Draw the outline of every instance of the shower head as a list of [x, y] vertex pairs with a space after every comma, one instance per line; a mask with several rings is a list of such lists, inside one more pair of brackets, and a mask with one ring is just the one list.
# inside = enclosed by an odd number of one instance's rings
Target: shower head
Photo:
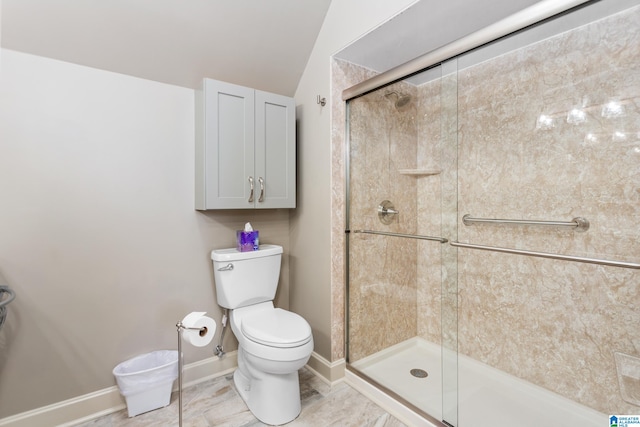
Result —
[[401, 109], [409, 104], [411, 100], [411, 95], [400, 93], [393, 91], [384, 94], [385, 98], [389, 99], [394, 98], [394, 105], [397, 110]]

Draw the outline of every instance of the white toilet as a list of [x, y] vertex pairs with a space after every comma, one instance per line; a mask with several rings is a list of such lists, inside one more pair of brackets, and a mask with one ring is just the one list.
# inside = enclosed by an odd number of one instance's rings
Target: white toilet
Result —
[[298, 370], [306, 364], [313, 350], [313, 339], [310, 326], [305, 319], [294, 313], [274, 307], [273, 302], [278, 284], [283, 247], [274, 245], [260, 245], [259, 251], [239, 252], [234, 248], [212, 251], [215, 283], [219, 305], [231, 310], [229, 318], [232, 330], [239, 342], [238, 355], [238, 368], [234, 374], [234, 382], [241, 396], [253, 414], [263, 423], [277, 425], [288, 423], [297, 417], [301, 411]]

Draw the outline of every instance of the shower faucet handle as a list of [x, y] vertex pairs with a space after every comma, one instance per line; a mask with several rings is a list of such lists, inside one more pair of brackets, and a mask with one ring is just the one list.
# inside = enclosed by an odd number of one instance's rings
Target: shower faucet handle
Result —
[[386, 225], [390, 224], [393, 220], [393, 216], [399, 214], [399, 211], [397, 211], [391, 201], [385, 200], [378, 205], [377, 210], [379, 219], [382, 223]]

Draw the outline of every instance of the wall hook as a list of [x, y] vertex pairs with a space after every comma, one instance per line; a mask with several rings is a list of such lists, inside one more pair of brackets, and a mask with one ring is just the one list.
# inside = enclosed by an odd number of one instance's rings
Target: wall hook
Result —
[[319, 104], [324, 107], [326, 104], [326, 98], [319, 95], [317, 95], [317, 104]]

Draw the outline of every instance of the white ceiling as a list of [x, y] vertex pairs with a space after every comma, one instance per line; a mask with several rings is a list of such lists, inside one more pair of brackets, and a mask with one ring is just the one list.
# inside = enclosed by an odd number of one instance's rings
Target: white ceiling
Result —
[[2, 9], [2, 47], [23, 52], [195, 89], [204, 76], [285, 95], [293, 96], [312, 50], [331, 0], [54, 0], [0, 0]]
[[[204, 76], [293, 97], [330, 4], [331, 0], [29, 0], [0, 0], [2, 24], [2, 47], [46, 57], [196, 89]], [[387, 70], [478, 30], [539, 1], [533, 0], [420, 0], [411, 7], [370, 32], [337, 54], [338, 57], [380, 72]]]

